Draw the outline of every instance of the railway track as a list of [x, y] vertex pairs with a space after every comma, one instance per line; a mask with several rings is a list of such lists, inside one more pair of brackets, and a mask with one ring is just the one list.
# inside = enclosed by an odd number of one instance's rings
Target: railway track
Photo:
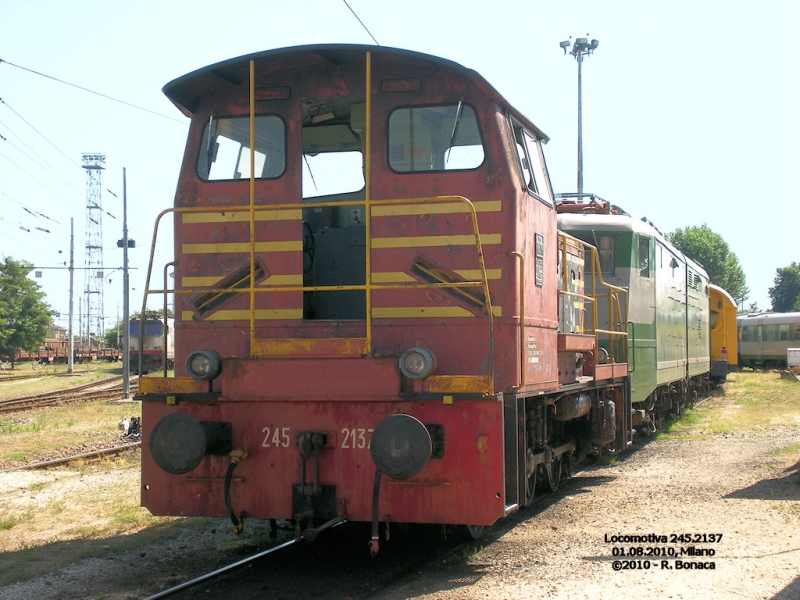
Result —
[[141, 441], [136, 441], [112, 447], [100, 449], [88, 452], [50, 460], [18, 466], [7, 469], [0, 470], [0, 474], [13, 471], [31, 469], [40, 469], [69, 463], [78, 460], [92, 460], [101, 458], [105, 456], [114, 455], [141, 447]]
[[[42, 373], [14, 374], [14, 372], [6, 373], [0, 372], [0, 383], [14, 381], [43, 378], [57, 376], [62, 378], [66, 374]], [[83, 374], [89, 372], [85, 370], [81, 371], [73, 370], [73, 375]]]
[[372, 597], [396, 582], [412, 575], [446, 556], [466, 552], [468, 547], [475, 547], [476, 542], [452, 537], [445, 539], [441, 534], [441, 528], [434, 526], [412, 526], [408, 529], [392, 528], [391, 542], [384, 545], [381, 554], [374, 558], [370, 556], [367, 544], [370, 527], [368, 523], [345, 523], [321, 535], [313, 543], [295, 542], [290, 532], [281, 532], [275, 545], [246, 558], [213, 570], [145, 598], [145, 600], [158, 600], [165, 598], [188, 600], [199, 596], [233, 598], [289, 598], [293, 597], [366, 599]]
[[[115, 385], [101, 389], [93, 389], [102, 386], [107, 386], [121, 380], [123, 376], [114, 376], [105, 379], [66, 389], [42, 394], [20, 397], [0, 401], [0, 412], [9, 412], [59, 404], [90, 400], [117, 395], [122, 392], [122, 385]], [[138, 378], [132, 377], [130, 387], [131, 391], [138, 389]]]

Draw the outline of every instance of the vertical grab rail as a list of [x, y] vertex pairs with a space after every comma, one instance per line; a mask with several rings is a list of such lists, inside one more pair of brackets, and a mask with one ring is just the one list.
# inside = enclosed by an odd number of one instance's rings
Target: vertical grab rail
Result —
[[252, 358], [255, 352], [255, 233], [255, 105], [255, 73], [254, 60], [249, 60], [249, 125], [250, 145], [249, 158], [250, 166], [249, 189], [249, 268], [250, 272], [249, 281], [249, 306], [250, 310], [249, 321], [250, 342], [249, 353]]
[[168, 276], [167, 272], [170, 266], [175, 267], [175, 262], [173, 261], [165, 264], [163, 273], [164, 277], [163, 281], [164, 291], [164, 310], [163, 335], [162, 356], [163, 376], [167, 378], [167, 373], [168, 369], [167, 365], [168, 361], [168, 322], [167, 318], [168, 314], [168, 282], [167, 280]]
[[525, 264], [524, 255], [515, 251], [513, 251], [508, 254], [518, 258], [520, 264], [519, 289], [520, 287], [519, 298], [520, 321], [519, 330], [520, 366], [520, 381], [519, 386], [525, 385], [526, 380], [525, 346], [524, 342], [525, 322]]

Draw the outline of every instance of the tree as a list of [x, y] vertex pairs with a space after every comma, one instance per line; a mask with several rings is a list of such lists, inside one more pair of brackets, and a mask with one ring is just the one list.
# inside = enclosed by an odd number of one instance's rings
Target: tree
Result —
[[731, 252], [729, 247], [722, 237], [704, 224], [700, 227], [687, 227], [683, 229], [679, 228], [667, 235], [667, 239], [679, 250], [696, 262], [702, 265], [708, 274], [711, 282], [727, 291], [732, 297], [737, 305], [741, 305], [750, 293], [746, 285], [746, 278], [735, 253]]
[[773, 287], [769, 288], [768, 293], [770, 297], [772, 305], [773, 312], [790, 312], [794, 310], [800, 310], [800, 264], [792, 262], [789, 266], [777, 269]]
[[33, 351], [40, 347], [47, 334], [47, 330], [54, 312], [43, 300], [45, 296], [38, 283], [26, 277], [34, 267], [23, 261], [17, 261], [7, 256], [0, 264], [0, 354], [9, 357], [13, 370], [16, 352], [18, 348], [28, 351]]

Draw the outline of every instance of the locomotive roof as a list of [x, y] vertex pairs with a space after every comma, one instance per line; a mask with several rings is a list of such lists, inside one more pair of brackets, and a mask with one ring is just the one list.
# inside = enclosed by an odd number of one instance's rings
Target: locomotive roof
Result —
[[791, 313], [751, 313], [743, 315], [738, 315], [737, 320], [739, 325], [745, 324], [749, 325], [760, 324], [800, 324], [800, 312], [793, 312]]
[[715, 291], [726, 297], [731, 305], [735, 307], [736, 303], [730, 294], [723, 288], [710, 282], [709, 287], [712, 291]]
[[707, 276], [705, 269], [701, 264], [693, 260], [672, 245], [650, 222], [643, 219], [636, 219], [628, 215], [600, 214], [560, 213], [558, 217], [558, 227], [568, 233], [575, 231], [631, 232], [656, 238], [666, 247], [677, 256], [681, 257], [689, 266]]
[[[263, 80], [283, 70], [324, 63], [338, 65], [354, 62], [363, 62], [367, 51], [371, 52], [373, 56], [406, 63], [430, 64], [450, 73], [454, 77], [468, 79], [480, 92], [507, 107], [512, 108], [497, 90], [475, 71], [450, 60], [422, 53], [401, 49], [367, 45], [329, 44], [289, 47], [259, 52], [234, 58], [199, 69], [172, 81], [164, 86], [163, 92], [186, 116], [191, 117], [202, 98], [227, 87], [247, 85], [249, 80], [249, 61], [254, 60], [256, 81]], [[518, 111], [514, 110], [515, 116], [546, 143], [549, 139], [543, 132]]]
[[591, 230], [621, 232], [631, 231], [661, 238], [664, 238], [655, 228], [645, 221], [634, 218], [628, 215], [602, 214], [560, 213], [558, 217], [559, 225], [571, 230]]

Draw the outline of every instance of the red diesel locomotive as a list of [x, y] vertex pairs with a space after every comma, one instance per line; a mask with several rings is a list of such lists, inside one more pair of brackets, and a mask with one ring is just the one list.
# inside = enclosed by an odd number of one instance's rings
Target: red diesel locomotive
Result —
[[[350, 45], [322, 45], [267, 51], [207, 67], [173, 81], [163, 91], [192, 120], [173, 209], [161, 213], [174, 215], [175, 289], [146, 292], [175, 295], [175, 378], [147, 377], [139, 381], [143, 412], [142, 503], [155, 515], [228, 515], [239, 530], [242, 517], [293, 520], [298, 536], [307, 539], [344, 520], [373, 522], [372, 552], [378, 551], [378, 522], [466, 525], [472, 535], [532, 501], [537, 488], [555, 489], [576, 462], [589, 455], [621, 451], [631, 443], [632, 427], [626, 351], [625, 290], [604, 285], [592, 268], [600, 264], [593, 247], [557, 230], [555, 203], [541, 148], [547, 137], [475, 72], [447, 60], [404, 50]], [[597, 319], [598, 296], [606, 316]]]

